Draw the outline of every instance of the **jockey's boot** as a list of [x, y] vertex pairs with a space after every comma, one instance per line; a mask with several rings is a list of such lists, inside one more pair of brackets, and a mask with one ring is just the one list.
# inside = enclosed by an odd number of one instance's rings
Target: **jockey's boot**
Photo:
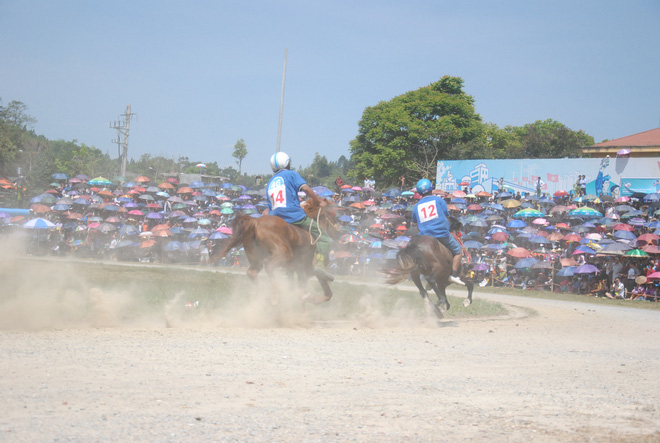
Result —
[[458, 277], [458, 273], [456, 271], [452, 271], [452, 275], [449, 277], [449, 281], [452, 283], [454, 283], [460, 285], [465, 286], [465, 283]]
[[465, 286], [465, 283], [458, 277], [459, 273], [458, 270], [460, 269], [461, 261], [461, 254], [460, 254], [453, 256], [452, 265], [452, 270], [450, 278], [449, 276], [449, 281], [456, 284], [460, 285]]

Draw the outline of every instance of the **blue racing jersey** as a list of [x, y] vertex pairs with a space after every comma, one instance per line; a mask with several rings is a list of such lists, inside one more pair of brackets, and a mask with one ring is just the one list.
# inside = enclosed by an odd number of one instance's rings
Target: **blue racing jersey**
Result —
[[304, 218], [306, 214], [300, 205], [298, 193], [303, 185], [307, 183], [297, 172], [286, 169], [277, 172], [270, 180], [267, 186], [267, 190], [269, 214], [275, 215], [281, 217], [288, 223], [293, 223], [299, 221]]
[[450, 226], [448, 218], [449, 215], [446, 203], [442, 198], [432, 195], [427, 195], [420, 200], [414, 207], [412, 213], [412, 221], [417, 224], [420, 234], [430, 236], [437, 238], [449, 237], [450, 233]]

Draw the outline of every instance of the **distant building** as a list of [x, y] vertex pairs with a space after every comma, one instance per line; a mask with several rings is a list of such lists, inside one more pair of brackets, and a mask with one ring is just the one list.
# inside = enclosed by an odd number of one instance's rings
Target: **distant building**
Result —
[[618, 152], [624, 148], [630, 151], [629, 157], [656, 157], [660, 156], [660, 128], [656, 128], [651, 130], [628, 136], [592, 145], [582, 149], [583, 155], [587, 157], [600, 158], [607, 156], [616, 157]]

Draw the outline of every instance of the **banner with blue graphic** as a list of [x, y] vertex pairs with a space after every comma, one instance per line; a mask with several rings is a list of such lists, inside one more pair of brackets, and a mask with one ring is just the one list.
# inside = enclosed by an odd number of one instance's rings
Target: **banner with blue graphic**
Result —
[[580, 176], [585, 176], [586, 186], [586, 193], [598, 196], [609, 195], [615, 197], [629, 195], [636, 193], [645, 194], [660, 191], [660, 158], [655, 157], [635, 158], [600, 158], [555, 159], [458, 160], [452, 161], [437, 161], [436, 188], [449, 192], [457, 190], [467, 190], [473, 193], [484, 191], [491, 193], [506, 190], [513, 193], [531, 194], [539, 193], [550, 196], [561, 189], [574, 194]]

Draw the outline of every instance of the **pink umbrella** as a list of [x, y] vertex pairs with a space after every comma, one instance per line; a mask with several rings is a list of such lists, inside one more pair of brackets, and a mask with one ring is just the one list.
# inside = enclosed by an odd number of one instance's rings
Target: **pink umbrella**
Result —
[[628, 149], [624, 149], [626, 148], [619, 150], [617, 153], [617, 157], [626, 156], [630, 154], [632, 152]]
[[650, 280], [660, 280], [660, 272], [655, 272], [647, 276], [647, 279]]

